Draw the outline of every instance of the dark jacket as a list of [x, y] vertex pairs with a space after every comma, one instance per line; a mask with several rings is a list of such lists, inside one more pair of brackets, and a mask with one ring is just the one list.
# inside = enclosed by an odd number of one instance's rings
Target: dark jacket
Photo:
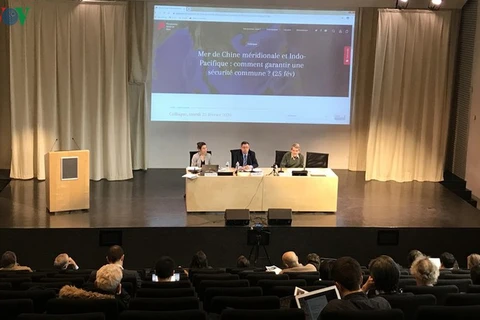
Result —
[[[232, 167], [235, 167], [237, 162], [239, 163], [239, 166], [243, 166], [243, 154], [240, 148], [239, 150], [233, 150], [232, 153]], [[259, 166], [257, 161], [256, 156], [254, 151], [249, 150], [248, 154], [247, 155], [247, 165], [250, 165], [254, 167], [252, 168], [256, 168]]]
[[344, 311], [374, 310], [387, 310], [391, 309], [389, 302], [384, 298], [379, 296], [372, 298], [368, 298], [366, 294], [362, 292], [358, 292], [347, 295], [342, 299], [332, 300], [328, 303], [322, 311], [321, 314], [322, 315], [326, 313], [336, 313]]

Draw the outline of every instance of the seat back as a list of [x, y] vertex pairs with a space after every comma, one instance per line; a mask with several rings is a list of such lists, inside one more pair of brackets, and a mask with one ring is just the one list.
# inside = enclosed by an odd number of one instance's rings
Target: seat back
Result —
[[136, 297], [141, 298], [163, 298], [186, 297], [195, 297], [195, 292], [193, 288], [180, 288], [164, 289], [160, 289], [142, 288], [137, 291]]
[[[232, 149], [231, 151], [230, 149], [231, 159], [230, 163], [232, 167], [235, 167], [236, 165], [236, 163], [234, 163], [234, 153], [238, 153], [241, 152], [241, 149]], [[242, 165], [240, 162], [240, 166]]]
[[480, 305], [480, 293], [472, 293], [468, 294], [460, 293], [452, 293], [447, 295], [445, 302], [446, 307], [447, 306], [463, 306], [476, 305]]
[[22, 314], [16, 318], [22, 320], [105, 320], [105, 315], [102, 313], [84, 313], [82, 314]]
[[29, 299], [33, 301], [34, 309], [35, 313], [41, 313], [45, 312], [47, 303], [49, 300], [55, 298], [56, 294], [54, 290], [44, 290], [40, 289], [38, 290], [16, 291], [0, 291], [0, 300], [19, 299]]
[[215, 288], [228, 287], [232, 288], [239, 287], [249, 287], [249, 283], [247, 279], [244, 279], [240, 280], [202, 280], [197, 288], [197, 292], [199, 296], [199, 297], [202, 301], [204, 297], [204, 293], [207, 288]]
[[399, 281], [398, 287], [400, 288], [404, 288], [408, 286], [416, 286], [416, 280], [414, 278], [410, 277], [408, 278], [400, 278]]
[[436, 284], [436, 286], [447, 286], [456, 285], [459, 290], [459, 292], [467, 292], [468, 288], [468, 286], [472, 284], [472, 281], [469, 279], [439, 279]]
[[222, 273], [224, 274], [195, 274], [192, 279], [192, 283], [195, 288], [197, 289], [200, 287], [200, 283], [204, 281], [210, 280], [219, 281], [225, 281], [240, 280], [239, 275], [234, 275], [226, 273]]
[[103, 313], [106, 320], [117, 320], [119, 312], [117, 302], [115, 299], [69, 299], [52, 299], [47, 302], [46, 313], [49, 314], [68, 314], [91, 313]]
[[258, 286], [262, 287], [265, 296], [266, 295], [274, 295], [272, 289], [277, 286], [283, 286], [300, 287], [308, 285], [304, 279], [286, 280], [271, 280], [267, 279], [265, 280], [259, 280], [258, 282]]
[[306, 281], [307, 285], [314, 285], [315, 281], [319, 281], [320, 279], [319, 273], [317, 272], [312, 272], [310, 273], [287, 273], [289, 277], [289, 279], [302, 279]]
[[478, 319], [478, 315], [480, 312], [480, 306], [440, 306], [422, 306], [418, 308], [416, 319], [419, 320], [471, 320]]
[[64, 283], [68, 282], [73, 284], [75, 287], [80, 288], [85, 284], [85, 281], [83, 277], [54, 277], [50, 278], [42, 278], [37, 281], [40, 283], [50, 283], [59, 282]]
[[13, 291], [14, 290], [19, 290], [22, 284], [25, 283], [31, 283], [33, 279], [27, 276], [23, 276], [21, 277], [8, 277], [0, 278], [0, 283], [9, 283], [11, 286]]
[[447, 273], [445, 274], [441, 274], [439, 277], [439, 279], [450, 279], [454, 280], [463, 279], [471, 279], [471, 278], [470, 274], [458, 273]]
[[158, 282], [144, 281], [146, 282], [142, 282], [142, 288], [163, 289], [184, 288], [191, 288], [192, 286], [191, 282], [189, 281], [185, 281], [165, 282]]
[[444, 305], [446, 298], [449, 293], [458, 293], [458, 288], [455, 286], [449, 285], [451, 286], [436, 286], [432, 287], [428, 286], [407, 286], [404, 288], [404, 292], [410, 292], [416, 294], [416, 295], [421, 294], [431, 294], [435, 296], [437, 300], [437, 305]]
[[288, 280], [289, 276], [285, 274], [281, 274], [277, 275], [275, 273], [269, 272], [254, 272], [256, 273], [251, 273], [246, 276], [246, 278], [249, 282], [251, 287], [252, 286], [256, 286], [258, 285], [258, 281], [263, 280]]
[[390, 304], [393, 309], [400, 309], [404, 314], [404, 320], [414, 320], [417, 311], [420, 306], [429, 305], [436, 305], [437, 301], [435, 296], [431, 294], [421, 294], [417, 295], [407, 294], [394, 294], [383, 296]]
[[224, 310], [221, 315], [221, 320], [246, 320], [244, 319], [253, 320], [305, 320], [305, 314], [303, 310], [299, 309], [283, 309], [281, 310]]
[[229, 287], [225, 288], [219, 287], [213, 287], [205, 289], [204, 295], [203, 306], [205, 311], [210, 312], [211, 310], [211, 303], [212, 299], [218, 296], [222, 296], [227, 297], [229, 296], [234, 297], [255, 297], [262, 296], [263, 294], [262, 288], [258, 287], [234, 287], [236, 288]]
[[11, 299], [9, 300], [0, 300], [0, 319], [13, 320], [17, 318], [17, 316], [23, 313], [33, 313], [34, 311], [33, 301], [30, 299]]
[[332, 280], [318, 280], [320, 281], [315, 281], [313, 285], [316, 286], [322, 286], [326, 287], [335, 285], [335, 282]]
[[378, 319], [387, 320], [404, 320], [404, 315], [402, 311], [398, 309], [392, 309], [390, 310], [369, 310], [367, 311], [363, 310], [353, 311], [331, 312], [326, 313], [322, 314], [321, 319], [324, 320], [356, 320], [374, 320]]
[[469, 285], [467, 288], [467, 293], [480, 293], [480, 285]]
[[175, 298], [135, 298], [130, 301], [129, 309], [132, 310], [159, 311], [166, 311], [189, 310], [199, 310], [199, 302], [198, 298], [194, 297], [177, 297]]
[[119, 319], [120, 320], [206, 320], [206, 312], [199, 310], [193, 310], [171, 311], [147, 311], [129, 310], [121, 313]]
[[283, 157], [288, 151], [284, 151], [276, 150], [275, 153], [275, 163], [279, 168], [280, 166], [280, 164]]
[[228, 308], [237, 309], [263, 310], [270, 309], [280, 309], [280, 301], [278, 297], [272, 296], [250, 297], [241, 297], [221, 296], [217, 296], [212, 299], [210, 308], [212, 313], [220, 314], [223, 310]]
[[307, 151], [306, 158], [306, 163], [305, 167], [310, 168], [328, 168], [328, 162], [329, 154], [322, 153], [308, 152]]

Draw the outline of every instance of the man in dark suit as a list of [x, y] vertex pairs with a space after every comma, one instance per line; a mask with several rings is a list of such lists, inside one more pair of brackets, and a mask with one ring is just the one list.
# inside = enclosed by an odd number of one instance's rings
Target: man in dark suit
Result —
[[[107, 253], [106, 259], [108, 264], [114, 264], [119, 265], [123, 272], [123, 277], [122, 282], [129, 282], [134, 283], [137, 289], [141, 288], [141, 279], [137, 271], [124, 269], [123, 267], [125, 255], [122, 247], [118, 246], [119, 245], [115, 245], [110, 247]], [[92, 272], [89, 278], [89, 282], [94, 282], [96, 278], [96, 271], [92, 271]]]
[[233, 157], [232, 166], [237, 164], [236, 163], [238, 162], [240, 169], [247, 170], [247, 171], [258, 167], [258, 163], [256, 157], [255, 152], [251, 151], [250, 148], [249, 142], [245, 141], [244, 140], [241, 144], [241, 149], [237, 150], [234, 150], [232, 154]]

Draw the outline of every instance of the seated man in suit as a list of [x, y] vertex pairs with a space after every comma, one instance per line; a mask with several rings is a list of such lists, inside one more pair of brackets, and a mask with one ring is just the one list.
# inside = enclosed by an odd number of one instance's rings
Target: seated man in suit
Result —
[[294, 143], [291, 148], [291, 150], [284, 155], [282, 159], [280, 164], [280, 168], [303, 168], [304, 166], [304, 157], [300, 152], [300, 146], [298, 143]]
[[258, 167], [258, 163], [256, 157], [255, 152], [250, 150], [250, 147], [249, 142], [245, 141], [244, 140], [241, 144], [241, 148], [240, 150], [236, 150], [232, 153], [233, 159], [232, 166], [236, 165], [237, 161], [239, 163], [240, 169], [248, 171], [252, 169], [252, 168], [256, 168]]
[[[135, 282], [137, 288], [141, 288], [141, 280], [139, 275], [137, 271], [133, 270], [128, 270], [123, 267], [125, 256], [123, 248], [117, 245], [115, 245], [110, 247], [107, 253], [106, 259], [108, 264], [114, 264], [119, 266], [122, 271], [123, 275], [123, 281]], [[96, 271], [93, 271], [89, 278], [89, 282], [94, 282], [96, 278]]]

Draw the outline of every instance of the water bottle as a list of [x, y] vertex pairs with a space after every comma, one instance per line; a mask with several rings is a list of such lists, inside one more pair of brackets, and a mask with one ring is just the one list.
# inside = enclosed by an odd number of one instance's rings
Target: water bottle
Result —
[[230, 167], [230, 165], [228, 161], [226, 163], [226, 169], [228, 170]]
[[235, 172], [236, 170], [238, 173], [239, 167], [239, 162], [236, 162], [235, 168]]

